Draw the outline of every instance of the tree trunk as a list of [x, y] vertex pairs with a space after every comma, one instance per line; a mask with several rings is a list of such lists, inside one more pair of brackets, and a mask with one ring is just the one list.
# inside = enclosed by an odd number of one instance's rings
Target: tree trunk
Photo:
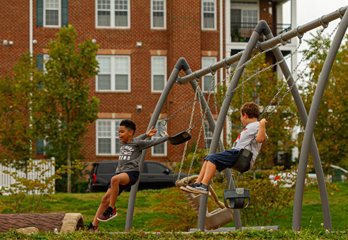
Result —
[[67, 163], [68, 167], [67, 172], [67, 192], [70, 193], [71, 193], [71, 164], [72, 166], [71, 161], [71, 146], [72, 145], [68, 144], [67, 153]]
[[16, 229], [30, 227], [34, 227], [38, 228], [40, 232], [50, 231], [51, 232], [55, 231], [55, 229], [61, 232], [75, 231], [77, 230], [84, 229], [84, 224], [82, 215], [79, 213], [36, 213], [34, 214], [0, 214], [0, 232], [7, 232], [11, 229]]

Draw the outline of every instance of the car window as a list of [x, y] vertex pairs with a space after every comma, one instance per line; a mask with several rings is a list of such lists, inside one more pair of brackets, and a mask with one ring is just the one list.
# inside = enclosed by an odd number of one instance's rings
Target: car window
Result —
[[98, 168], [98, 172], [101, 173], [106, 174], [110, 174], [115, 173], [116, 167], [117, 167], [117, 163], [102, 163], [100, 164], [99, 164]]
[[165, 170], [167, 168], [159, 164], [153, 163], [147, 163], [147, 172], [150, 173], [163, 173]]

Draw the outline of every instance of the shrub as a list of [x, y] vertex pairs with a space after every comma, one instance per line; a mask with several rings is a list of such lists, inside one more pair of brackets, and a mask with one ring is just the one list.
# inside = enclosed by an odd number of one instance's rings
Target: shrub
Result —
[[[282, 169], [278, 167], [271, 170], [264, 171], [263, 174], [258, 174], [258, 178], [254, 178], [252, 174], [247, 174], [244, 176], [245, 188], [250, 189], [250, 203], [248, 207], [241, 212], [241, 217], [245, 225], [269, 225], [275, 222], [279, 218], [284, 218], [288, 217], [284, 214], [284, 210], [291, 208], [291, 205], [294, 194], [294, 187], [288, 188], [281, 187], [284, 183], [281, 178], [277, 184], [272, 183], [269, 178], [269, 174], [277, 175]], [[295, 177], [294, 179], [289, 180], [292, 181], [296, 181]]]
[[159, 204], [153, 210], [154, 212], [158, 211], [163, 213], [163, 217], [158, 217], [157, 219], [149, 221], [148, 224], [154, 227], [156, 227], [161, 231], [187, 231], [193, 227], [197, 224], [197, 216], [196, 214], [189, 204], [186, 199], [178, 188], [171, 188], [166, 190], [166, 194], [158, 193], [153, 196], [153, 198], [158, 199]]
[[72, 192], [77, 193], [86, 193], [87, 191], [88, 185], [88, 181], [77, 181], [72, 187]]

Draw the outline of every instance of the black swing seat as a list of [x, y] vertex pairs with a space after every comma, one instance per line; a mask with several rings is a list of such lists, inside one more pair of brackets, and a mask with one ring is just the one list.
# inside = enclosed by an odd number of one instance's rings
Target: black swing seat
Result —
[[[237, 189], [225, 190], [224, 193], [224, 201], [225, 205], [227, 208], [236, 209], [240, 209], [247, 208], [247, 207], [249, 204], [250, 198], [249, 191], [248, 189], [240, 188], [235, 188]], [[245, 201], [246, 199], [247, 201], [247, 202]]]
[[169, 137], [168, 142], [173, 145], [177, 145], [185, 142], [191, 139], [191, 135], [187, 132], [185, 131], [183, 131], [173, 136]]
[[238, 156], [237, 160], [231, 168], [241, 173], [243, 173], [249, 170], [250, 168], [250, 162], [252, 158], [253, 154], [252, 152], [246, 149], [241, 149], [239, 153], [238, 152]]

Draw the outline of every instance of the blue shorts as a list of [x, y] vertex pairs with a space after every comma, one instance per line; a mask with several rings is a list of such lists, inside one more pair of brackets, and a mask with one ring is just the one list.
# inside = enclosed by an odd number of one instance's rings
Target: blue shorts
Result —
[[[126, 185], [121, 185], [120, 183], [119, 188], [119, 192], [118, 196], [119, 195], [125, 190], [129, 190], [133, 184], [134, 185], [136, 183], [139, 177], [139, 172], [137, 171], [126, 171], [123, 173], [127, 173], [130, 179], [130, 182]], [[108, 189], [111, 188], [111, 185], [109, 181], [108, 188]], [[122, 174], [120, 173], [116, 174], [115, 176], [119, 174]]]
[[225, 169], [228, 168], [232, 168], [238, 158], [238, 155], [240, 151], [239, 149], [231, 149], [225, 151], [209, 155], [204, 159], [207, 161], [209, 161], [216, 165], [216, 169], [220, 172]]

